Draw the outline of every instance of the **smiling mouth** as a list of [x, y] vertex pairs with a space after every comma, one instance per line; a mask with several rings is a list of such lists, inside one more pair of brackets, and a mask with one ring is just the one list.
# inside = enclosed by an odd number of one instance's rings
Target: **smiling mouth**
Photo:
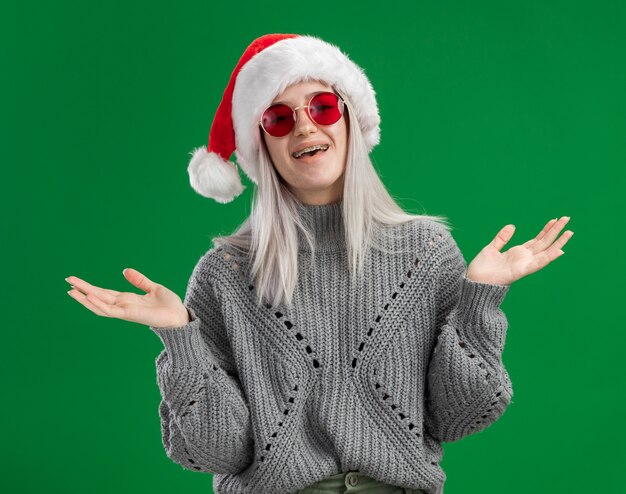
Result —
[[314, 156], [319, 153], [323, 153], [327, 151], [328, 150], [330, 146], [327, 144], [323, 144], [325, 145], [319, 146], [315, 149], [308, 151], [297, 156], [296, 157], [297, 153], [292, 153], [292, 157], [296, 159], [300, 159]]
[[292, 158], [296, 161], [298, 161], [304, 164], [311, 165], [320, 161], [325, 157], [323, 155], [328, 151], [319, 150], [308, 152], [309, 153], [304, 153], [298, 158]]
[[319, 153], [323, 153], [326, 151], [320, 150], [319, 149], [317, 150], [312, 151], [305, 153], [304, 153], [297, 158], [295, 159], [301, 159], [309, 157], [312, 157], [318, 154]]

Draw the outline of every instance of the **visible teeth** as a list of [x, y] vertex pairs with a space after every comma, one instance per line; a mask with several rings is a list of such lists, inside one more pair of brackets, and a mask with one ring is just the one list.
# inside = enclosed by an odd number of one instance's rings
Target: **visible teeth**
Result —
[[293, 153], [294, 158], [298, 158], [304, 153], [312, 151], [316, 149], [327, 150], [329, 146], [328, 144], [325, 144], [321, 145], [316, 145], [307, 147], [297, 152]]

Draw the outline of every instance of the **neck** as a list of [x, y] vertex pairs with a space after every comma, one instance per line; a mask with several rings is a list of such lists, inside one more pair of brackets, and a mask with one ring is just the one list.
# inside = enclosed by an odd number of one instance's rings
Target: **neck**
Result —
[[[325, 252], [341, 250], [345, 248], [344, 226], [342, 213], [343, 200], [341, 199], [332, 203], [320, 205], [314, 205], [297, 202], [297, 208], [300, 215], [312, 235], [316, 252]], [[310, 252], [311, 249], [302, 232], [298, 229], [299, 252]]]

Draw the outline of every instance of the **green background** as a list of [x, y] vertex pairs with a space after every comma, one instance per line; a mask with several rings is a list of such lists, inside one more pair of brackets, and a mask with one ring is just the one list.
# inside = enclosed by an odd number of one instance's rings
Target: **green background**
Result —
[[73, 274], [102, 287], [138, 292], [122, 277], [122, 269], [132, 266], [183, 296], [189, 275], [213, 236], [232, 232], [249, 214], [253, 185], [242, 172], [245, 194], [223, 206], [192, 191], [186, 169], [192, 148], [206, 144], [211, 122], [231, 73], [248, 43], [269, 32], [313, 34], [337, 45], [365, 70], [379, 96], [382, 142], [372, 152], [374, 163], [390, 192], [407, 211], [448, 216], [454, 227], [453, 233], [468, 262], [509, 222], [518, 227], [507, 249], [534, 237], [549, 219], [569, 214], [574, 235], [564, 249], [566, 254], [538, 272], [515, 282], [502, 305], [510, 324], [503, 358], [514, 386], [514, 401], [496, 424], [457, 443], [444, 443], [443, 467], [447, 474], [445, 494], [620, 492], [626, 479], [626, 417], [623, 304], [623, 204], [626, 122], [626, 8], [623, 1], [544, 1], [366, 2], [287, 4], [260, 2], [43, 2], [3, 3], [0, 11], [1, 125], [3, 184], [3, 330], [7, 336], [2, 359], [3, 405], [2, 491], [13, 493], [211, 492], [211, 475], [184, 470], [165, 456], [159, 429], [155, 360], [163, 344], [146, 326], [97, 316], [69, 297], [65, 277]]

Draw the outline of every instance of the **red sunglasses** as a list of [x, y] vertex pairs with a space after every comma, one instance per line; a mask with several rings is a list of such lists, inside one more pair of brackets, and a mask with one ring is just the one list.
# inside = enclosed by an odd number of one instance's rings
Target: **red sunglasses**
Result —
[[312, 121], [317, 124], [327, 126], [336, 123], [344, 113], [345, 103], [342, 97], [333, 92], [321, 92], [312, 96], [307, 105], [294, 108], [282, 103], [272, 105], [265, 110], [259, 123], [260, 127], [268, 134], [274, 137], [281, 137], [287, 135], [293, 128], [296, 122], [296, 111], [301, 108], [306, 108], [308, 114]]

